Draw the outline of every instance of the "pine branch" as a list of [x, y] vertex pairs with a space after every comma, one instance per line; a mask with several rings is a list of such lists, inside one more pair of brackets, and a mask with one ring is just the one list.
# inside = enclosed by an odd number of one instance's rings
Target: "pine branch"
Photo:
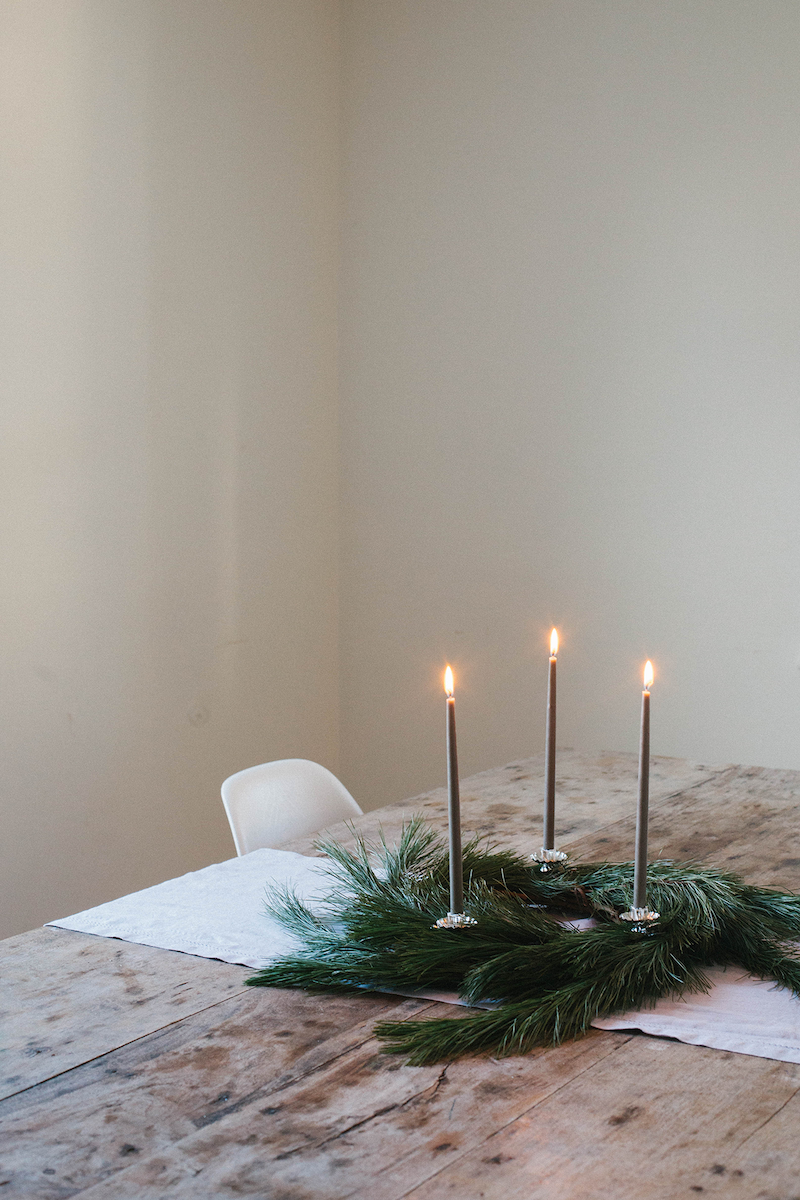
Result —
[[[273, 891], [268, 897], [268, 911], [298, 938], [303, 950], [257, 972], [247, 983], [321, 991], [446, 989], [456, 991], [467, 1004], [500, 1003], [494, 1011], [437, 1021], [385, 1022], [376, 1028], [390, 1052], [407, 1053], [416, 1064], [489, 1049], [497, 1053], [515, 1053], [582, 1034], [596, 1016], [641, 1008], [662, 998], [708, 987], [704, 969], [715, 963], [735, 963], [800, 995], [800, 953], [792, 942], [800, 933], [800, 896], [751, 886], [720, 870], [662, 860], [648, 867], [648, 902], [661, 913], [660, 922], [645, 936], [634, 933], [618, 914], [632, 904], [633, 863], [566, 863], [544, 875], [527, 857], [475, 838], [464, 847], [465, 908], [478, 922], [475, 927], [444, 931], [433, 927], [449, 905], [449, 864], [447, 846], [419, 817], [406, 824], [397, 847], [371, 846], [359, 838], [351, 851], [331, 841], [319, 844], [332, 860], [331, 885], [323, 918], [288, 891]], [[595, 917], [597, 927], [580, 932], [566, 927], [555, 918], [564, 912]]]

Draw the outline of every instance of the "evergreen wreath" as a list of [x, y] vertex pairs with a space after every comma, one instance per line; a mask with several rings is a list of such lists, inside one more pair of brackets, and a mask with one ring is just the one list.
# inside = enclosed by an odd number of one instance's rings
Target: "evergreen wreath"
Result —
[[[468, 1004], [495, 1003], [494, 1009], [461, 1018], [378, 1023], [375, 1030], [389, 1052], [405, 1054], [417, 1066], [474, 1052], [520, 1053], [538, 1045], [552, 1045], [585, 1033], [594, 1018], [652, 1006], [658, 998], [709, 989], [704, 967], [735, 964], [800, 996], [800, 952], [794, 942], [800, 935], [800, 895], [749, 886], [733, 875], [708, 867], [662, 860], [649, 864], [648, 903], [660, 913], [660, 920], [640, 934], [619, 918], [632, 902], [633, 863], [562, 863], [544, 872], [527, 857], [474, 837], [464, 848], [465, 910], [477, 919], [477, 926], [456, 930], [435, 929], [433, 923], [448, 910], [449, 851], [437, 834], [418, 816], [404, 826], [398, 846], [371, 846], [359, 838], [353, 851], [325, 840], [316, 847], [332, 859], [332, 891], [326, 899], [326, 916], [319, 916], [288, 890], [268, 895], [268, 912], [302, 941], [302, 949], [269, 965], [246, 981], [253, 986], [294, 987], [316, 992], [450, 990]], [[595, 927], [577, 930], [563, 924], [563, 916], [596, 918]]]

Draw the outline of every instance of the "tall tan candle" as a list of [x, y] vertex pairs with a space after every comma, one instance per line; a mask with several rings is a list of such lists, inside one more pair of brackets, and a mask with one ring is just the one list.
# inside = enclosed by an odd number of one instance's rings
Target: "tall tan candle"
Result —
[[546, 720], [545, 775], [543, 846], [545, 850], [554, 849], [555, 793], [556, 769], [556, 688], [558, 637], [557, 631], [554, 627], [551, 633]]
[[650, 690], [653, 680], [653, 667], [648, 659], [644, 669], [644, 689], [642, 694], [639, 763], [637, 821], [636, 827], [633, 908], [646, 908], [649, 801], [650, 716]]
[[446, 669], [444, 683], [447, 700], [447, 720], [446, 727], [449, 839], [450, 913], [460, 915], [463, 911], [463, 872], [460, 815], [460, 802], [456, 736], [454, 686], [452, 668], [448, 665]]

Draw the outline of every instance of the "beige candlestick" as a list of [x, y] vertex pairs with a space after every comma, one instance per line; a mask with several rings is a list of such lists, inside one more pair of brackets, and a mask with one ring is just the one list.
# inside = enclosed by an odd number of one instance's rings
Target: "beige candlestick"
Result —
[[454, 685], [452, 668], [448, 665], [445, 672], [444, 685], [447, 698], [446, 742], [447, 748], [449, 851], [450, 910], [447, 915], [436, 922], [437, 927], [451, 929], [462, 928], [477, 924], [475, 920], [463, 912], [463, 867], [460, 816], [460, 804], [455, 715]]
[[635, 848], [634, 895], [633, 908], [646, 908], [649, 805], [650, 714], [650, 690], [653, 679], [652, 663], [648, 659], [644, 671], [644, 689], [642, 695], [642, 702], [640, 734], [637, 818]]
[[558, 634], [555, 628], [551, 632], [546, 719], [545, 775], [543, 850], [550, 850], [554, 848], [556, 760], [556, 704]]
[[631, 932], [647, 935], [648, 930], [659, 918], [659, 912], [647, 909], [647, 887], [649, 800], [650, 716], [650, 690], [653, 680], [653, 667], [648, 659], [644, 669], [644, 685], [641, 715], [637, 814], [634, 869], [633, 905], [629, 911], [621, 914], [621, 919], [631, 922]]
[[544, 818], [543, 825], [543, 844], [540, 850], [531, 856], [534, 861], [539, 863], [541, 873], [548, 873], [567, 860], [566, 853], [554, 849], [555, 831], [556, 736], [556, 701], [557, 655], [559, 640], [557, 631], [554, 627], [551, 633], [546, 721]]
[[454, 688], [452, 671], [448, 664], [445, 675], [445, 689], [447, 693], [447, 720], [446, 727], [447, 769], [450, 869], [450, 913], [461, 913], [463, 909], [463, 873], [460, 816], [460, 799], [456, 736]]

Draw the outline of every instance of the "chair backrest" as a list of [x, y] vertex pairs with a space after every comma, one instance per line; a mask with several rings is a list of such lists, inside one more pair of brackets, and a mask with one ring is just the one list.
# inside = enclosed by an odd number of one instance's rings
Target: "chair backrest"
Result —
[[312, 833], [338, 821], [362, 815], [362, 809], [339, 780], [322, 765], [304, 759], [288, 759], [274, 761], [244, 769], [226, 779], [221, 788], [222, 799], [239, 856], [259, 848], [274, 847], [298, 837]]

